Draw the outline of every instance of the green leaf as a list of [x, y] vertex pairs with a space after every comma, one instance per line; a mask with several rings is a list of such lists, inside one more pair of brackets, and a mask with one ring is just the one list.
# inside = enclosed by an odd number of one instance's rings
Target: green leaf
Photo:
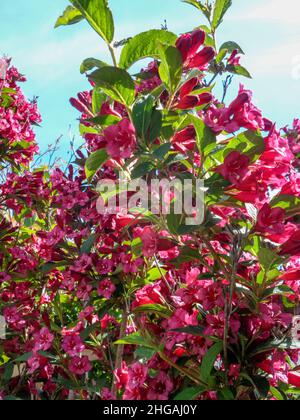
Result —
[[133, 311], [133, 312], [137, 314], [142, 314], [153, 313], [163, 318], [167, 318], [168, 319], [173, 314], [171, 310], [164, 306], [159, 304], [146, 304], [148, 305], [144, 305], [136, 307]]
[[126, 106], [130, 106], [134, 102], [135, 96], [135, 87], [133, 79], [131, 77], [125, 70], [113, 67], [104, 67], [100, 69], [95, 71], [90, 75], [90, 79], [95, 82], [96, 86], [101, 87], [103, 91], [113, 99], [121, 103]]
[[286, 212], [286, 217], [289, 218], [293, 216], [298, 215], [300, 212], [300, 198], [295, 196], [289, 195], [279, 195], [274, 198], [270, 203], [271, 207], [279, 207], [283, 208]]
[[145, 100], [140, 100], [135, 103], [132, 112], [132, 117], [134, 125], [136, 129], [137, 135], [141, 138], [145, 138], [147, 132], [149, 128], [152, 114], [154, 105], [154, 99], [152, 96], [148, 96]]
[[216, 159], [220, 161], [222, 164], [224, 160], [232, 151], [238, 151], [249, 156], [252, 162], [256, 161], [261, 155], [265, 149], [265, 144], [264, 139], [261, 134], [253, 132], [248, 130], [231, 139], [225, 149], [219, 151], [212, 156]]
[[155, 169], [155, 166], [153, 162], [147, 161], [149, 162], [144, 162], [140, 164], [137, 165], [133, 170], [131, 176], [132, 174], [132, 179], [136, 179], [144, 177], [145, 175], [150, 173], [151, 171]]
[[216, 145], [216, 136], [210, 128], [206, 126], [202, 119], [199, 118], [191, 115], [190, 117], [193, 124], [195, 128], [197, 137], [196, 139], [197, 141], [197, 145], [200, 152], [203, 156], [207, 156], [213, 149]]
[[109, 127], [109, 126], [117, 124], [119, 121], [120, 123], [120, 117], [118, 117], [114, 115], [100, 115], [89, 119], [85, 121], [94, 125], [98, 125], [102, 127], [103, 128]]
[[90, 25], [102, 38], [106, 43], [111, 43], [114, 37], [114, 23], [112, 13], [108, 6], [108, 0], [70, 0], [73, 5], [79, 10]]
[[160, 159], [158, 160], [163, 160], [168, 153], [171, 149], [172, 145], [171, 143], [165, 143], [158, 147], [153, 153], [154, 157]]
[[276, 400], [281, 401], [287, 400], [287, 398], [284, 392], [277, 388], [273, 387], [272, 388], [271, 386], [270, 391], [272, 394], [274, 398], [275, 396]]
[[270, 391], [270, 384], [268, 379], [264, 377], [260, 376], [254, 376], [253, 379], [256, 389], [256, 391], [261, 398], [267, 398]]
[[55, 28], [62, 26], [72, 25], [77, 23], [84, 19], [84, 17], [80, 11], [76, 8], [71, 6], [68, 6], [63, 13], [57, 20], [55, 26]]
[[93, 58], [86, 58], [82, 63], [80, 67], [80, 70], [81, 74], [82, 74], [91, 70], [95, 68], [101, 68], [107, 66], [108, 66], [108, 64], [100, 60]]
[[220, 48], [220, 51], [224, 49], [225, 49], [230, 53], [231, 53], [236, 50], [237, 50], [239, 54], [245, 54], [241, 47], [235, 42], [231, 41], [226, 41], [228, 42], [223, 43]]
[[205, 329], [204, 327], [196, 326], [187, 326], [189, 327], [180, 328], [172, 330], [172, 331], [182, 333], [191, 335], [200, 337], [204, 337], [205, 335], [204, 333]]
[[167, 86], [170, 93], [173, 94], [176, 92], [178, 87], [181, 80], [183, 70], [182, 61], [182, 57], [180, 51], [176, 47], [170, 46], [166, 47], [162, 45], [160, 49], [160, 53], [161, 63], [159, 69], [159, 74], [162, 81]]
[[213, 14], [212, 25], [212, 29], [214, 30], [220, 25], [225, 14], [232, 4], [232, 0], [216, 0], [215, 3]]
[[198, 397], [204, 392], [205, 392], [205, 388], [200, 386], [198, 387], [193, 387], [187, 388], [182, 391], [175, 396], [174, 400], [177, 401], [189, 401], [194, 400]]
[[90, 155], [87, 159], [85, 165], [85, 173], [88, 180], [92, 179], [96, 173], [107, 160], [108, 159], [108, 155], [105, 149], [100, 149]]
[[258, 256], [259, 262], [260, 264], [267, 273], [272, 267], [273, 267], [276, 262], [277, 265], [278, 260], [281, 260], [278, 254], [267, 248], [261, 248], [259, 251]]
[[142, 360], [147, 362], [148, 361], [154, 356], [155, 352], [155, 350], [148, 348], [138, 347], [135, 352], [135, 357], [140, 360], [142, 359]]
[[166, 270], [155, 267], [155, 268], [150, 269], [147, 273], [146, 280], [147, 283], [149, 283], [153, 282], [162, 278], [163, 277], [161, 276], [166, 274]]
[[227, 388], [228, 389], [223, 389], [218, 392], [219, 401], [220, 400], [227, 401], [231, 401], [235, 400], [235, 398], [231, 390]]
[[115, 344], [120, 345], [135, 345], [153, 349], [155, 347], [143, 337], [141, 336], [139, 332], [135, 332], [128, 336], [122, 338], [115, 342]]
[[91, 234], [88, 239], [83, 243], [81, 247], [80, 252], [81, 255], [85, 254], [89, 254], [91, 251], [95, 243], [97, 236], [96, 234]]
[[162, 30], [152, 30], [145, 32], [141, 33], [133, 37], [123, 48], [121, 53], [120, 62], [120, 67], [126, 69], [130, 68], [133, 64], [142, 59], [149, 57], [155, 58], [159, 58], [160, 52], [159, 43], [170, 45], [174, 45], [177, 39], [176, 35], [168, 31]]
[[209, 21], [211, 13], [209, 9], [204, 5], [199, 1], [201, 0], [181, 0], [185, 3], [189, 4], [193, 6], [202, 12]]
[[251, 79], [252, 77], [248, 70], [242, 66], [238, 65], [237, 66], [231, 65], [227, 65], [226, 70], [231, 73], [234, 74], [246, 77]]
[[223, 343], [221, 342], [217, 342], [219, 343], [214, 344], [207, 352], [203, 358], [200, 370], [200, 376], [201, 380], [205, 383], [208, 383], [211, 376], [212, 371], [214, 367], [215, 362], [218, 356], [221, 352], [223, 348]]
[[95, 87], [93, 90], [92, 95], [92, 110], [94, 115], [98, 115], [101, 110], [101, 108], [104, 102], [106, 101], [107, 97], [99, 87]]
[[168, 229], [171, 234], [178, 235], [179, 233], [179, 229], [181, 225], [183, 217], [183, 215], [181, 214], [175, 214], [171, 208], [171, 213], [166, 216], [167, 223]]

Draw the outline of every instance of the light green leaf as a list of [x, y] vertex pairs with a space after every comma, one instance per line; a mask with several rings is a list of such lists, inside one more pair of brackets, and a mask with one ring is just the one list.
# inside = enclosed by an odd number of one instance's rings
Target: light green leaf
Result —
[[162, 30], [151, 30], [146, 32], [141, 33], [133, 37], [123, 48], [120, 59], [120, 67], [126, 69], [130, 67], [139, 60], [149, 57], [155, 58], [159, 58], [160, 51], [159, 48], [159, 44], [161, 43], [169, 45], [174, 45], [178, 36], [168, 31]]
[[128, 336], [122, 338], [115, 342], [115, 344], [120, 345], [135, 345], [144, 347], [154, 349], [154, 347], [146, 338], [142, 337], [140, 333], [139, 332], [135, 332]]
[[108, 159], [108, 155], [105, 149], [100, 149], [93, 153], [87, 158], [85, 166], [85, 170], [86, 176], [88, 180], [91, 180], [96, 173], [107, 160]]
[[172, 311], [166, 307], [162, 305], [158, 304], [147, 304], [149, 305], [144, 305], [136, 307], [133, 311], [135, 313], [144, 313], [142, 314], [151, 313], [156, 314], [161, 317], [163, 318], [167, 318], [168, 319], [171, 315], [172, 317]]
[[215, 5], [213, 13], [212, 25], [212, 29], [214, 30], [220, 25], [225, 14], [232, 4], [232, 0], [215, 0]]
[[222, 49], [226, 49], [229, 53], [231, 53], [235, 50], [237, 50], [239, 54], [245, 54], [241, 47], [235, 42], [233, 41], [228, 41], [224, 43], [223, 43], [220, 48], [220, 52]]
[[233, 151], [240, 151], [238, 152], [248, 155], [252, 162], [257, 160], [265, 150], [265, 143], [263, 138], [261, 134], [257, 132], [257, 133], [248, 130], [231, 139], [225, 149], [220, 150], [212, 155], [216, 162], [223, 163], [225, 158]]
[[77, 8], [70, 6], [68, 6], [63, 13], [57, 20], [55, 26], [55, 28], [62, 26], [65, 26], [75, 24], [79, 22], [84, 19], [83, 15], [82, 14]]
[[227, 71], [233, 74], [234, 74], [246, 77], [247, 78], [252, 78], [252, 77], [248, 70], [242, 66], [238, 65], [237, 66], [229, 65], [226, 68]]
[[93, 58], [86, 58], [82, 63], [80, 67], [80, 70], [81, 74], [82, 74], [89, 71], [94, 69], [95, 68], [101, 68], [107, 66], [108, 66], [108, 64], [100, 60]]
[[202, 119], [199, 118], [191, 115], [191, 117], [190, 115], [191, 121], [195, 128], [197, 137], [197, 145], [200, 152], [203, 156], [207, 156], [210, 152], [210, 151], [214, 149], [216, 145], [216, 136], [210, 128], [206, 126]]
[[134, 102], [135, 96], [135, 87], [133, 79], [131, 77], [125, 70], [114, 67], [104, 67], [100, 69], [95, 71], [90, 75], [90, 79], [95, 82], [96, 86], [101, 87], [103, 91], [113, 99], [121, 103], [126, 106], [130, 106]]
[[271, 202], [271, 207], [280, 207], [284, 209], [285, 209], [287, 218], [300, 214], [300, 198], [292, 195], [279, 195], [274, 198]]
[[160, 49], [160, 53], [161, 63], [159, 69], [159, 74], [162, 81], [167, 86], [170, 93], [173, 94], [176, 92], [181, 80], [183, 70], [181, 53], [179, 51], [176, 47], [170, 46], [166, 47], [162, 45]]
[[75, 7], [79, 10], [90, 25], [102, 38], [106, 43], [111, 43], [114, 37], [114, 23], [112, 13], [109, 8], [107, 0], [70, 0], [74, 7]]

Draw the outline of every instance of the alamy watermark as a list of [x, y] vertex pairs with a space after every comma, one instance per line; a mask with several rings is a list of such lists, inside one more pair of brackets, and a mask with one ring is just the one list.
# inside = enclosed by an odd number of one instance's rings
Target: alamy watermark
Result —
[[2, 79], [3, 81], [6, 77], [7, 70], [8, 68], [8, 64], [7, 60], [3, 59], [0, 59], [0, 80]]
[[182, 215], [183, 224], [188, 226], [195, 225], [201, 225], [204, 220], [205, 198], [205, 189], [203, 180], [183, 179], [175, 179], [171, 180], [165, 179], [152, 179], [149, 183], [141, 178], [128, 181], [121, 176], [118, 180], [105, 179], [100, 181], [96, 187], [100, 197], [97, 201], [97, 210], [99, 214], [106, 215], [112, 215], [121, 213], [126, 214], [130, 213], [134, 209], [138, 209], [142, 212], [149, 212], [154, 215]]
[[6, 322], [4, 317], [2, 316], [0, 316], [0, 340], [2, 339], [3, 341], [6, 337]]
[[297, 346], [298, 344], [300, 349], [300, 316], [297, 316], [293, 318], [292, 329], [292, 337], [293, 341]]

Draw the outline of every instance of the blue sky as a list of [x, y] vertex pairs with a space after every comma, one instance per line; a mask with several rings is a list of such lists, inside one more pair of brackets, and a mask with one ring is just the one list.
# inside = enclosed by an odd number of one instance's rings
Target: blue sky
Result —
[[[77, 144], [81, 144], [78, 132], [78, 114], [69, 104], [69, 98], [88, 87], [87, 81], [79, 72], [79, 65], [84, 58], [93, 56], [97, 58], [108, 59], [105, 47], [100, 39], [86, 23], [54, 30], [54, 23], [67, 4], [67, 0], [14, 0], [14, 2], [0, 2], [1, 23], [0, 28], [1, 47], [0, 53], [13, 57], [14, 63], [29, 79], [24, 88], [27, 97], [39, 96], [39, 108], [43, 118], [42, 128], [37, 129], [37, 137], [42, 150], [62, 134], [62, 154], [64, 154], [71, 135], [75, 135]], [[282, 0], [233, 0], [233, 6], [226, 19], [219, 34], [219, 42], [234, 40], [242, 46], [246, 53], [243, 63], [252, 73], [254, 80], [238, 79], [253, 90], [256, 104], [263, 109], [266, 116], [282, 125], [290, 123], [294, 117], [300, 117], [299, 103], [300, 93], [300, 0], [284, 0], [284, 6]], [[177, 0], [110, 0], [110, 4], [115, 16], [117, 40], [151, 28], [159, 28], [166, 18], [170, 30], [180, 33], [204, 23], [195, 9]], [[234, 85], [234, 95], [238, 85]]]

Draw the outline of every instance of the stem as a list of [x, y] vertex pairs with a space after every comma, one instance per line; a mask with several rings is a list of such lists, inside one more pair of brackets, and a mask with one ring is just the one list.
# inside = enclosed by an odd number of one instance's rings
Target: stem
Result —
[[107, 44], [109, 49], [109, 51], [111, 55], [113, 63], [115, 67], [118, 67], [118, 65], [114, 49], [112, 45], [111, 44]]
[[[115, 367], [115, 371], [121, 367], [122, 363], [123, 356], [124, 350], [124, 345], [122, 344], [118, 346], [116, 354]], [[120, 330], [119, 339], [123, 338], [126, 332], [126, 330], [128, 319], [128, 313], [126, 307], [123, 316]], [[113, 395], [116, 391], [116, 384], [114, 380], [113, 382], [112, 389], [112, 390]]]
[[174, 362], [167, 356], [163, 352], [159, 352], [159, 355], [161, 359], [177, 370], [185, 376], [186, 376], [189, 378], [198, 385], [202, 385], [206, 387], [207, 387], [207, 384], [203, 383], [201, 380], [194, 376], [194, 375], [184, 368], [178, 365]]

